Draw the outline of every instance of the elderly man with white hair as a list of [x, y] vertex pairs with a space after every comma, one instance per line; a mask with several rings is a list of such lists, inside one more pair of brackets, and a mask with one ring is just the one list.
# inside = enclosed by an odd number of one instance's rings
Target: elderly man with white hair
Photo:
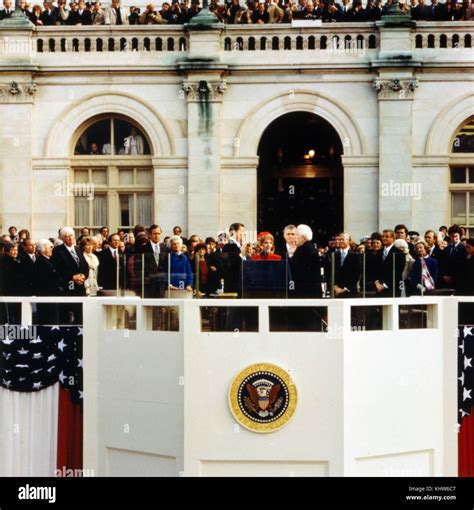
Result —
[[[59, 233], [63, 244], [55, 247], [52, 254], [51, 261], [55, 266], [60, 276], [61, 281], [61, 285], [64, 290], [64, 296], [73, 297], [75, 296], [80, 297], [86, 296], [86, 292], [84, 284], [88, 277], [89, 273], [89, 266], [84, 257], [80, 249], [76, 246], [74, 229], [67, 227], [63, 227]], [[65, 304], [61, 309], [61, 319], [67, 323], [82, 323], [82, 308], [80, 304]]]
[[53, 249], [51, 260], [59, 273], [62, 280], [65, 295], [70, 296], [86, 296], [84, 283], [88, 276], [89, 271], [89, 267], [80, 249], [76, 246], [74, 230], [69, 227], [65, 227], [60, 230], [60, 237], [63, 243]]
[[296, 230], [297, 234], [297, 247], [292, 258], [290, 260], [290, 269], [291, 273], [290, 286], [290, 290], [295, 298], [318, 298], [322, 296], [321, 281], [321, 260], [312, 241], [313, 233], [310, 227], [306, 225], [298, 225]]

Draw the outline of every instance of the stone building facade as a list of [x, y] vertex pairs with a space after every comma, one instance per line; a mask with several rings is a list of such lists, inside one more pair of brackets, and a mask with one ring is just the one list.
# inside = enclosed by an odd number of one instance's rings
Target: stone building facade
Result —
[[[332, 207], [341, 214], [334, 226], [358, 237], [402, 222], [419, 231], [458, 222], [474, 230], [474, 154], [468, 140], [474, 114], [472, 22], [419, 23], [414, 27], [388, 28], [383, 22], [299, 27], [284, 25], [214, 27], [207, 30], [173, 26], [7, 28], [0, 30], [0, 155], [1, 231], [12, 225], [31, 230], [35, 238], [52, 236], [62, 225], [127, 227], [140, 222], [158, 222], [168, 234], [174, 225], [181, 225], [185, 234], [213, 235], [239, 220], [252, 232], [267, 226], [270, 199], [263, 173], [268, 171], [277, 185], [276, 194], [289, 193], [295, 175], [302, 194], [321, 175], [323, 185], [314, 187], [315, 216], [304, 221], [317, 227], [320, 215], [331, 215]], [[97, 126], [110, 130], [110, 137], [123, 138], [123, 126], [136, 126], [148, 149], [142, 154], [109, 153], [87, 154]], [[290, 157], [285, 167], [284, 157], [291, 148], [272, 145], [272, 140], [297, 139], [310, 131], [313, 119], [316, 152], [310, 145], [302, 163]], [[262, 169], [265, 147], [275, 150], [268, 167]], [[323, 142], [328, 131], [334, 140], [328, 153]], [[316, 207], [323, 196], [332, 202], [322, 210]], [[79, 140], [86, 140], [84, 150], [77, 151]], [[299, 114], [305, 114], [306, 124], [298, 124]], [[321, 159], [310, 155], [325, 150]], [[305, 220], [300, 211], [294, 221]], [[295, 121], [285, 128], [285, 118]], [[279, 202], [272, 210], [281, 213]]]

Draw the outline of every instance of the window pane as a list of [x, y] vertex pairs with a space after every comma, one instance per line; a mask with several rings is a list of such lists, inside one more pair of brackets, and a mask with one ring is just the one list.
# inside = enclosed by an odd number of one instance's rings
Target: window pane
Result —
[[470, 192], [469, 195], [469, 224], [472, 225], [474, 224], [474, 192]]
[[129, 170], [120, 170], [119, 173], [119, 184], [122, 185], [134, 185], [133, 168], [132, 170], [128, 169]]
[[107, 195], [95, 195], [93, 201], [93, 225], [98, 226], [103, 226], [108, 224], [107, 217]]
[[466, 181], [466, 171], [465, 167], [452, 167], [451, 170], [451, 183], [454, 184], [461, 183], [465, 183]]
[[74, 197], [74, 224], [80, 227], [85, 226], [89, 224], [89, 202], [86, 197]]
[[123, 120], [118, 119], [114, 119], [114, 130], [115, 141], [118, 150], [118, 154], [137, 155], [150, 154], [149, 147], [145, 137], [141, 131], [132, 124]]
[[137, 170], [137, 184], [139, 185], [143, 185], [152, 186], [153, 182], [152, 176], [153, 176], [152, 172], [150, 169], [140, 170]]
[[152, 222], [152, 194], [137, 194], [137, 212], [136, 223], [142, 225], [150, 225]]
[[474, 153], [474, 120], [471, 120], [470, 122], [464, 125], [456, 135], [453, 144], [452, 151], [458, 153]]
[[106, 170], [94, 170], [92, 173], [92, 182], [95, 184], [102, 185], [106, 185], [107, 183], [107, 175]]
[[75, 149], [74, 154], [78, 155], [91, 154], [110, 154], [110, 136], [111, 134], [110, 119], [105, 119], [95, 123], [84, 131], [77, 142]]
[[469, 167], [468, 171], [469, 177], [468, 176], [470, 184], [471, 183], [474, 184], [474, 167]]
[[214, 307], [200, 307], [201, 315], [201, 332], [233, 332], [237, 331], [241, 333], [250, 332], [259, 332], [258, 315], [258, 307], [233, 307], [218, 306]]
[[85, 183], [89, 182], [89, 175], [88, 170], [76, 170], [74, 173], [74, 181], [77, 183]]
[[119, 223], [121, 227], [127, 227], [132, 226], [134, 214], [133, 213], [133, 194], [120, 194], [120, 219]]
[[465, 223], [466, 215], [466, 193], [452, 193], [452, 217], [453, 215], [452, 221], [456, 223]]

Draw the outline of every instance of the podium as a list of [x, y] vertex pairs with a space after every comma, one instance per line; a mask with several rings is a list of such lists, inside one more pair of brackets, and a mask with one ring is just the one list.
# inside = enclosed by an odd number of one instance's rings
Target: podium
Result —
[[[101, 476], [457, 476], [457, 340], [455, 336], [458, 300], [454, 297], [425, 297], [421, 298], [330, 300], [136, 300], [120, 304], [136, 307], [136, 329], [116, 329], [107, 317], [114, 313], [115, 299], [85, 300], [84, 342], [84, 467]], [[261, 422], [270, 421], [267, 409], [275, 414], [274, 431], [253, 430], [233, 412], [229, 392], [239, 375], [249, 367], [262, 364], [280, 367], [279, 379], [272, 381], [263, 369], [258, 377], [243, 378], [241, 400], [248, 404], [244, 414], [253, 406], [262, 415]], [[207, 331], [201, 327], [201, 306], [257, 308], [257, 331]], [[326, 331], [275, 332], [270, 318], [272, 309], [292, 306], [326, 308]], [[153, 331], [153, 307], [175, 307], [179, 316], [179, 331]], [[286, 385], [294, 385], [292, 414], [281, 427], [275, 417], [281, 410], [276, 405], [283, 386], [277, 387], [287, 374]], [[365, 330], [362, 325], [350, 326], [355, 315], [352, 307], [375, 307], [382, 314], [376, 330]], [[421, 309], [425, 316], [423, 323], [405, 321], [406, 314], [412, 311], [415, 318]]]

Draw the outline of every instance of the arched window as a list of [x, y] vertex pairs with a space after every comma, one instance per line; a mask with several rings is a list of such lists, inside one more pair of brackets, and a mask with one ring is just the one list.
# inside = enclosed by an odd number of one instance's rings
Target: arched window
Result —
[[474, 236], [474, 118], [470, 118], [457, 132], [453, 140], [450, 170], [451, 219], [451, 223], [459, 224], [465, 228], [468, 236]]
[[125, 116], [114, 114], [107, 114], [92, 118], [82, 125], [78, 131], [72, 144], [71, 167], [73, 187], [72, 194], [74, 216], [73, 223], [78, 235], [81, 227], [89, 227], [94, 235], [103, 226], [108, 226], [111, 233], [120, 228], [130, 229], [137, 224], [150, 225], [153, 221], [153, 174], [151, 160], [151, 144], [144, 130], [133, 120]]

